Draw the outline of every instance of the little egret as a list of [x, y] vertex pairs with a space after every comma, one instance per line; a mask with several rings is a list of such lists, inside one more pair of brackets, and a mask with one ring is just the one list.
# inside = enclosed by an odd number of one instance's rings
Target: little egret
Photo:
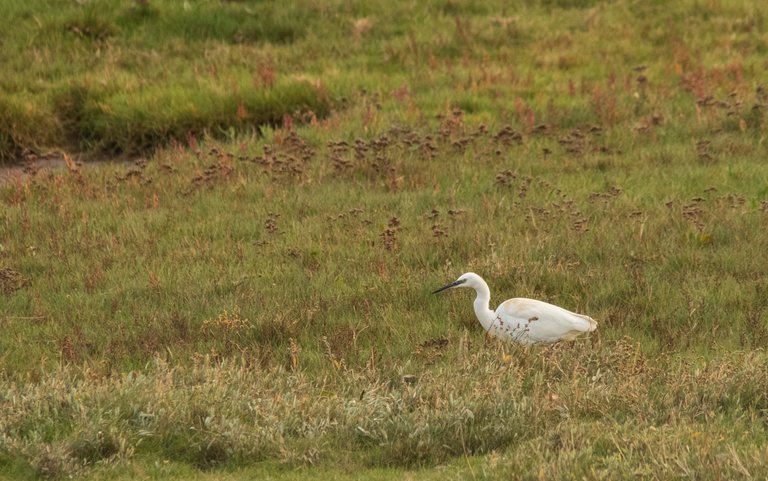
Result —
[[490, 293], [488, 285], [479, 275], [471, 272], [462, 275], [456, 280], [433, 292], [434, 294], [450, 288], [461, 287], [470, 287], [475, 289], [474, 311], [483, 328], [491, 335], [506, 340], [512, 340], [525, 345], [541, 343], [552, 343], [562, 340], [573, 340], [581, 333], [594, 331], [597, 327], [597, 322], [588, 316], [574, 313], [562, 308], [542, 301], [524, 298], [514, 298], [501, 303], [494, 313], [489, 307]]

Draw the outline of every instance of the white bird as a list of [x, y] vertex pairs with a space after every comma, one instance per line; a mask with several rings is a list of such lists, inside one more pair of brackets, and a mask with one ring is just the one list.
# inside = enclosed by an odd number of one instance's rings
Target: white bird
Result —
[[483, 328], [491, 335], [504, 340], [512, 340], [525, 345], [556, 342], [562, 340], [572, 340], [582, 333], [597, 330], [597, 322], [588, 316], [575, 313], [554, 305], [538, 300], [523, 298], [514, 298], [501, 303], [494, 312], [489, 307], [490, 291], [486, 282], [477, 274], [469, 272], [462, 275], [455, 281], [433, 292], [434, 294], [450, 288], [461, 287], [470, 287], [475, 289], [477, 295], [474, 301], [474, 311]]

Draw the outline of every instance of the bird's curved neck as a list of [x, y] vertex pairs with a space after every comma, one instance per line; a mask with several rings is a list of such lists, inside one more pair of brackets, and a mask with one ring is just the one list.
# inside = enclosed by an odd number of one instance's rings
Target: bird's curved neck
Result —
[[474, 286], [476, 293], [476, 297], [474, 301], [474, 310], [477, 317], [483, 328], [487, 331], [491, 328], [496, 314], [489, 308], [490, 296], [490, 291], [488, 285], [482, 280], [479, 286]]

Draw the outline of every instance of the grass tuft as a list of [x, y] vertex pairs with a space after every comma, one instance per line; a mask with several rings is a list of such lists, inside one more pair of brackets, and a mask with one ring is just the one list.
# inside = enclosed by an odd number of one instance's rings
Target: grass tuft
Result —
[[176, 87], [170, 92], [165, 85], [158, 88], [145, 88], [132, 92], [120, 91], [87, 85], [69, 87], [57, 96], [56, 105], [58, 116], [67, 120], [64, 124], [69, 137], [83, 149], [115, 154], [139, 154], [169, 142], [187, 142], [190, 138], [207, 136], [232, 138], [236, 132], [253, 132], [266, 125], [281, 125], [286, 116], [301, 118], [306, 115], [325, 116], [329, 109], [329, 99], [321, 90], [305, 82], [285, 81], [263, 90], [255, 89], [246, 83], [235, 84], [236, 96], [204, 82]]
[[31, 151], [38, 151], [46, 147], [56, 145], [62, 141], [62, 128], [56, 118], [52, 117], [48, 111], [37, 104], [34, 100], [20, 96], [0, 92], [0, 165], [13, 163]]

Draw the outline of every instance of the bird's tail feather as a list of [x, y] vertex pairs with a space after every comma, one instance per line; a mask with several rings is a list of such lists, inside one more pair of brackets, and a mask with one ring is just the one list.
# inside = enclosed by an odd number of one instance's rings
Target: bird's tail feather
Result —
[[589, 325], [588, 332], [591, 332], [596, 330], [598, 326], [598, 322], [591, 318], [588, 318]]
[[582, 324], [584, 332], [591, 332], [596, 330], [598, 326], [598, 322], [588, 316], [581, 314], [573, 313], [577, 316], [586, 322]]

